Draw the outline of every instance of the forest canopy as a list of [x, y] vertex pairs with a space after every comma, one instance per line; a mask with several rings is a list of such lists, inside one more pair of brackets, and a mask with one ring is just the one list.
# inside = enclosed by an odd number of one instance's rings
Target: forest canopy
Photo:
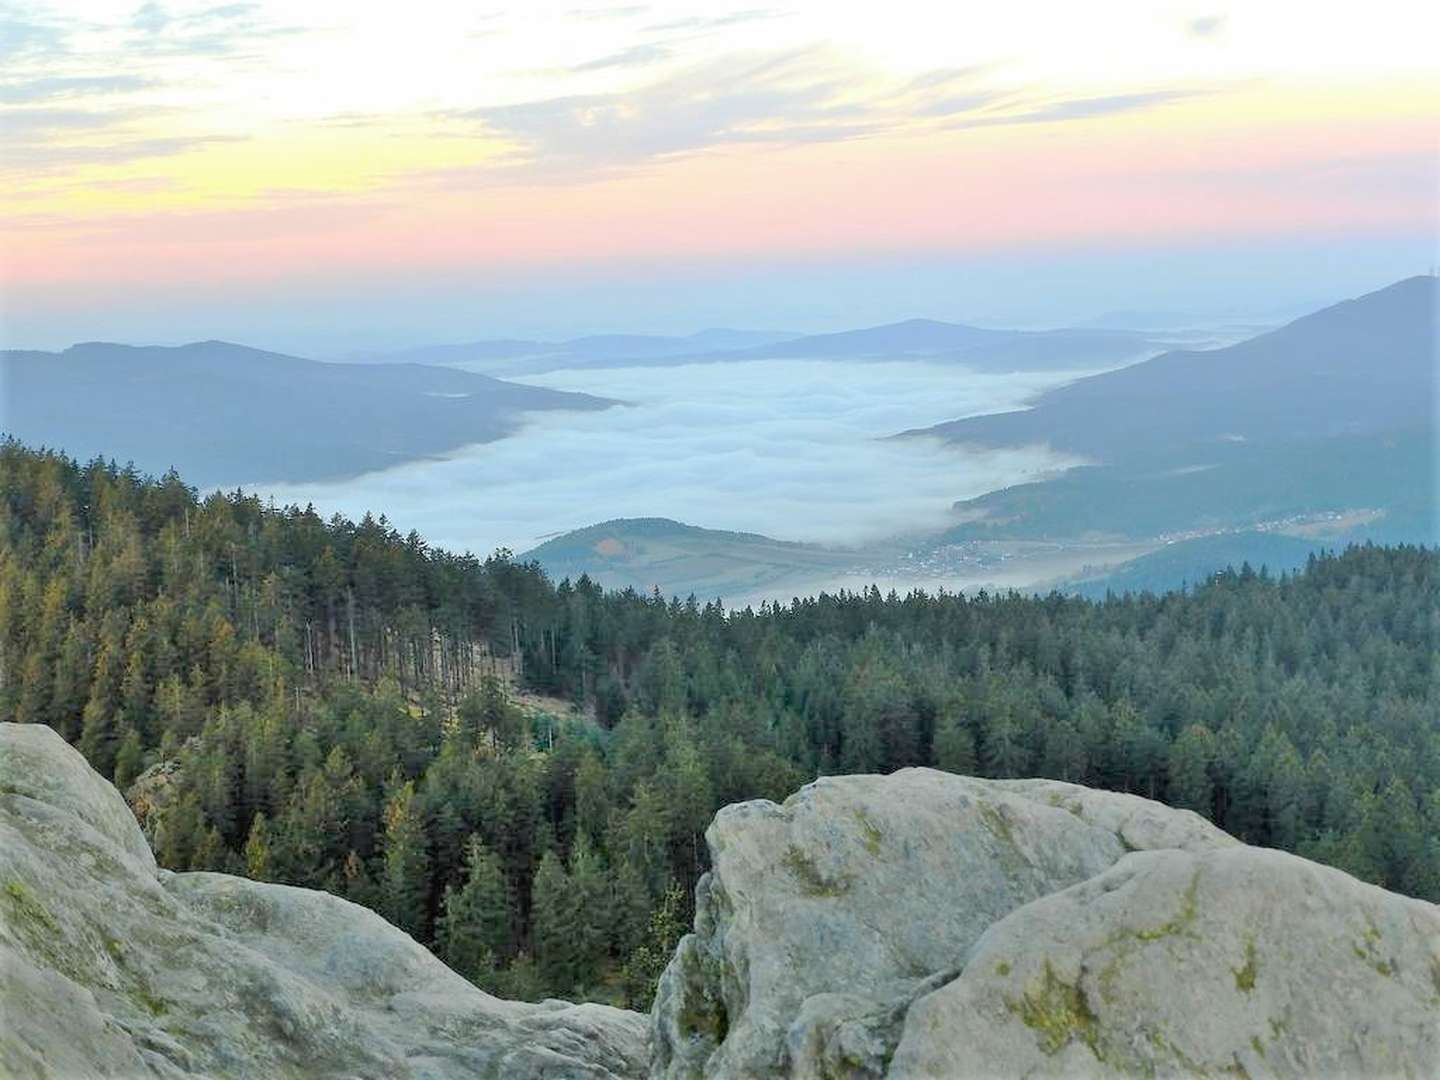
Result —
[[689, 897], [707, 862], [703, 831], [717, 807], [754, 796], [781, 799], [814, 776], [927, 766], [984, 776], [1044, 776], [1144, 795], [1198, 811], [1244, 841], [1296, 851], [1391, 889], [1440, 901], [1440, 553], [1420, 546], [1355, 547], [1278, 578], [1244, 565], [1187, 592], [1089, 600], [1060, 596], [843, 593], [748, 609], [601, 589], [586, 578], [553, 584], [536, 565], [443, 552], [377, 518], [323, 520], [312, 508], [272, 507], [241, 491], [200, 496], [173, 472], [157, 479], [99, 460], [84, 464], [7, 440], [0, 452], [0, 716], [54, 727], [133, 799], [165, 867], [221, 870], [329, 890], [375, 908], [480, 985], [515, 997], [578, 996], [642, 1005], [689, 916]]

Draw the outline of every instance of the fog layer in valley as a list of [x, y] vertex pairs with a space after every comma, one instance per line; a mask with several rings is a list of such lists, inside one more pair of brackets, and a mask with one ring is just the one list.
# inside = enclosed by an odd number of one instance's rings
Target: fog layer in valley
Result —
[[433, 544], [483, 554], [503, 545], [519, 553], [555, 533], [618, 517], [662, 516], [712, 528], [758, 532], [781, 539], [851, 544], [945, 524], [950, 503], [1077, 462], [1041, 448], [975, 452], [926, 440], [876, 441], [895, 432], [957, 417], [1020, 408], [1037, 393], [1079, 373], [979, 375], [951, 366], [912, 361], [864, 364], [823, 361], [776, 360], [717, 365], [556, 371], [524, 380], [536, 385], [601, 394], [633, 404], [601, 412], [534, 414], [518, 433], [499, 442], [469, 447], [441, 461], [418, 462], [336, 483], [285, 485], [260, 482], [251, 486], [284, 502], [313, 503], [323, 513], [384, 512], [399, 530], [416, 529]]

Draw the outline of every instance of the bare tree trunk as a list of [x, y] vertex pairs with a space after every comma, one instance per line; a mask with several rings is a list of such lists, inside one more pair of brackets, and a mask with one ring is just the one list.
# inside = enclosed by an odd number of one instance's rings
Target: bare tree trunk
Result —
[[358, 677], [358, 657], [355, 633], [355, 615], [353, 589], [348, 586], [346, 592], [350, 655], [350, 677], [353, 682]]

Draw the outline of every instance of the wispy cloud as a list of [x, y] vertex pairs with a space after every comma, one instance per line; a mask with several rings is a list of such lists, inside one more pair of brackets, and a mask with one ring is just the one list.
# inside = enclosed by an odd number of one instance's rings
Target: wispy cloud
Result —
[[143, 76], [122, 74], [115, 75], [53, 76], [0, 82], [0, 104], [8, 105], [33, 103], [59, 99], [100, 96], [127, 93], [148, 88], [155, 84], [153, 79]]
[[153, 111], [133, 105], [110, 108], [31, 106], [7, 108], [0, 112], [0, 174], [30, 179], [82, 165], [121, 164], [149, 158], [170, 157], [214, 143], [238, 140], [237, 136], [206, 134], [153, 135], [137, 128], [137, 122], [153, 115]]
[[[448, 119], [479, 124], [485, 133], [514, 150], [495, 167], [505, 174], [523, 170], [528, 176], [562, 175], [571, 178], [743, 144], [804, 144], [842, 141], [905, 130], [1076, 121], [1159, 106], [1191, 95], [1191, 90], [1171, 89], [1056, 100], [993, 87], [989, 77], [1000, 65], [990, 64], [928, 71], [898, 84], [873, 77], [847, 59], [819, 46], [767, 53], [731, 53], [663, 75], [637, 87], [605, 93], [564, 95], [446, 113]], [[576, 70], [645, 65], [667, 58], [664, 46], [644, 45], [590, 62]], [[452, 179], [478, 178], [477, 170], [464, 170]]]
[[26, 6], [0, 2], [0, 59], [9, 62], [39, 54], [54, 54], [63, 49], [67, 29], [60, 21], [44, 17]]
[[957, 126], [970, 127], [1077, 121], [1151, 108], [1197, 96], [1203, 91], [1176, 89], [1088, 97], [1051, 101], [1030, 106], [1008, 107], [1003, 110], [978, 116], [967, 115], [957, 121]]
[[1214, 14], [1190, 19], [1186, 25], [1186, 31], [1190, 36], [1198, 38], [1210, 38], [1218, 36], [1224, 31], [1227, 20], [1224, 15]]
[[813, 141], [851, 137], [864, 110], [845, 102], [846, 77], [816, 50], [798, 50], [784, 53], [727, 56], [671, 74], [633, 90], [557, 97], [459, 112], [454, 117], [479, 122], [488, 132], [515, 143], [527, 164], [605, 168], [693, 152], [719, 145], [748, 142]]
[[217, 5], [197, 11], [175, 13], [167, 6], [154, 0], [148, 0], [132, 14], [128, 26], [132, 32], [127, 48], [152, 55], [224, 56], [237, 53], [259, 41], [303, 32], [301, 27], [276, 24], [266, 20], [258, 3], [240, 2]]
[[701, 31], [717, 29], [781, 17], [786, 13], [780, 10], [755, 8], [715, 15], [704, 15], [683, 17], [653, 24], [647, 28], [653, 31]]
[[591, 8], [575, 8], [564, 13], [570, 18], [594, 21], [622, 20], [632, 18], [646, 13], [650, 10], [649, 5], [621, 5]]
[[658, 43], [643, 43], [573, 66], [569, 70], [575, 73], [581, 73], [631, 67], [647, 66], [668, 59], [674, 51], [668, 46]]

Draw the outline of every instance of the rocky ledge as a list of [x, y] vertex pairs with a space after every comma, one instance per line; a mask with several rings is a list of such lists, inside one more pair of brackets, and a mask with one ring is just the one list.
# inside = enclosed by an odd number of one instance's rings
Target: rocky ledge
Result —
[[1343, 873], [1276, 851], [1246, 847], [1194, 815], [1138, 798], [1048, 781], [984, 781], [924, 770], [818, 780], [780, 805], [760, 800], [722, 809], [707, 832], [713, 869], [699, 884], [696, 921], [662, 978], [652, 1018], [596, 1005], [508, 1003], [477, 990], [376, 914], [327, 894], [212, 874], [161, 871], [122, 797], [47, 727], [0, 724], [0, 1075], [26, 1077], [128, 1076], [697, 1077], [947, 1077], [1029, 1075], [1433, 1076], [1440, 1057], [1440, 908], [1363, 884]]
[[1440, 1065], [1440, 910], [1283, 852], [1245, 846], [1193, 814], [1135, 797], [1042, 780], [987, 781], [912, 768], [891, 775], [823, 778], [781, 804], [755, 800], [722, 809], [707, 832], [713, 870], [699, 883], [695, 932], [683, 939], [661, 982], [653, 1017], [652, 1077], [934, 1077], [1079, 1075], [1432, 1076]]

